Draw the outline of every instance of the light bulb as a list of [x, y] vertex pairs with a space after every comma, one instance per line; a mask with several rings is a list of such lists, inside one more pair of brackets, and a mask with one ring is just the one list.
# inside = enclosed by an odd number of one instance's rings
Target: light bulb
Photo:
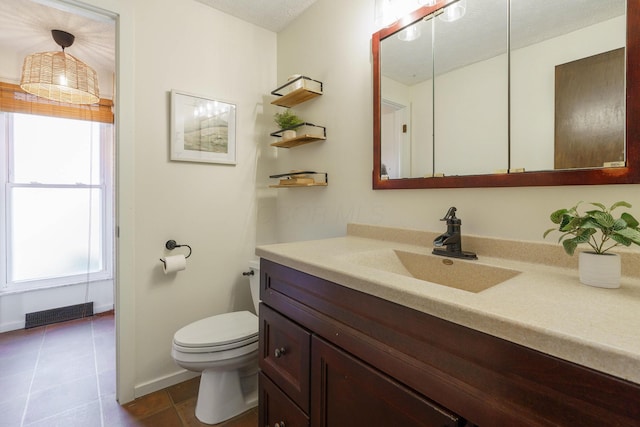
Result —
[[441, 20], [447, 22], [452, 22], [457, 20], [461, 18], [465, 15], [466, 9], [466, 0], [459, 0], [459, 1], [446, 7], [440, 17]]
[[420, 29], [415, 25], [411, 25], [413, 26], [408, 27], [400, 32], [399, 34], [398, 32], [398, 37], [400, 40], [409, 42], [415, 40], [420, 37], [421, 34]]

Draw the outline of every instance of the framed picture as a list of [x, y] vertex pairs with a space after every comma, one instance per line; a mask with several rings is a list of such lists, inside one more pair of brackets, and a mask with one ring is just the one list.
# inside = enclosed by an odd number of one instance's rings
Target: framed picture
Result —
[[184, 161], [229, 164], [236, 165], [236, 105], [231, 103], [207, 98], [175, 90], [171, 90], [171, 160]]

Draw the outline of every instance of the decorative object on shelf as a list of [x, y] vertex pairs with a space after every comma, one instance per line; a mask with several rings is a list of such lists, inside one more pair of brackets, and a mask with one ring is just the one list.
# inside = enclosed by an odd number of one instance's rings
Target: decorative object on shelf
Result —
[[274, 118], [275, 123], [278, 125], [280, 130], [283, 131], [281, 137], [282, 135], [283, 140], [294, 139], [298, 133], [293, 129], [305, 122], [301, 119], [290, 110], [286, 110], [282, 112], [275, 113]]
[[283, 140], [270, 144], [273, 146], [283, 148], [290, 148], [316, 141], [322, 140], [326, 140], [326, 129], [324, 126], [320, 126], [306, 122], [295, 125], [292, 131], [296, 134], [291, 138], [287, 138], [286, 135], [287, 130], [281, 130], [271, 133], [270, 136], [281, 137]]
[[[280, 180], [277, 185], [270, 185], [271, 188], [302, 187], [319, 186], [328, 186], [328, 174], [324, 172], [320, 172], [299, 170], [294, 170], [288, 173], [270, 175], [269, 178], [279, 178]], [[314, 175], [324, 176], [324, 182], [316, 180], [313, 176]]]
[[610, 212], [619, 207], [631, 208], [630, 204], [624, 201], [619, 201], [607, 209], [603, 204], [592, 202], [591, 205], [597, 208], [587, 211], [582, 215], [577, 210], [582, 201], [569, 209], [560, 209], [551, 213], [550, 220], [559, 227], [549, 229], [544, 233], [544, 237], [554, 230], [564, 233], [559, 237], [567, 254], [573, 255], [578, 245], [584, 243], [589, 245], [594, 251], [581, 252], [579, 258], [579, 273], [581, 283], [588, 285], [607, 288], [616, 288], [620, 287], [621, 266], [619, 255], [607, 252], [617, 246], [629, 246], [633, 244], [640, 245], [640, 223], [630, 214], [625, 212], [616, 220]]
[[225, 164], [236, 165], [236, 104], [208, 98], [179, 91], [171, 90], [171, 160]]
[[25, 59], [23, 65], [20, 86], [24, 91], [40, 97], [59, 102], [77, 104], [93, 104], [99, 102], [99, 91], [97, 74], [95, 70], [75, 57], [65, 52], [65, 48], [70, 47], [74, 42], [76, 36], [61, 30], [51, 30], [53, 39], [63, 50], [58, 52], [42, 52], [29, 55]]
[[304, 80], [301, 79], [302, 75], [298, 74], [295, 74], [288, 77], [287, 82], [292, 82], [286, 87], [287, 93], [288, 93], [292, 92], [303, 87], [304, 85]]
[[278, 98], [270, 103], [271, 104], [289, 108], [314, 98], [323, 94], [323, 83], [305, 76], [299, 75], [293, 75], [285, 84], [272, 91], [271, 94], [277, 96]]

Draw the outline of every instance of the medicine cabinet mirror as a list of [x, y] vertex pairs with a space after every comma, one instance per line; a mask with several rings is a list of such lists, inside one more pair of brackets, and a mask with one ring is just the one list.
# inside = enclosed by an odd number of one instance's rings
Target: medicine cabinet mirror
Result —
[[[374, 146], [373, 189], [562, 185], [630, 183], [640, 182], [640, 120], [633, 120], [640, 112], [640, 2], [620, 0], [440, 0], [433, 6], [424, 6], [372, 36], [374, 96]], [[464, 11], [457, 20], [446, 19], [452, 7]]]

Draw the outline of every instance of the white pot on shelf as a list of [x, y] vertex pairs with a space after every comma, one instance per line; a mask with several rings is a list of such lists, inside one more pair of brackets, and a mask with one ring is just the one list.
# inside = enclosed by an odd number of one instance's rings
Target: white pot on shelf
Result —
[[579, 257], [579, 272], [580, 282], [586, 285], [604, 288], [620, 288], [621, 266], [620, 255], [608, 253], [602, 254], [597, 254], [594, 252], [580, 252]]
[[294, 130], [285, 130], [283, 133], [282, 138], [283, 140], [287, 140], [295, 138], [297, 135], [296, 131]]

